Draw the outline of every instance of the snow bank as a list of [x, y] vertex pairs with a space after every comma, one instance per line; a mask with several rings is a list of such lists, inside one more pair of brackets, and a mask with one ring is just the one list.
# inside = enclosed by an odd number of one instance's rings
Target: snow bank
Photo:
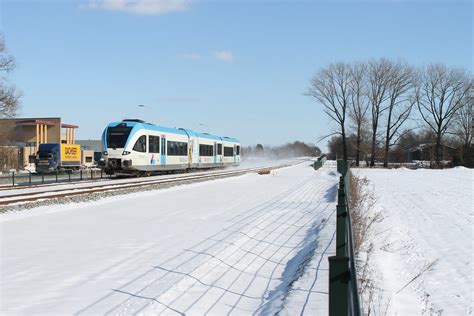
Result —
[[377, 232], [374, 241], [376, 248], [371, 260], [375, 263], [374, 267], [380, 274], [380, 292], [390, 303], [389, 315], [458, 315], [471, 314], [473, 310], [472, 295], [474, 291], [473, 280], [473, 269], [474, 265], [473, 254], [472, 231], [474, 214], [472, 185], [473, 171], [461, 168], [440, 170], [418, 170], [407, 172], [400, 170], [370, 170], [360, 169], [353, 171], [359, 176], [368, 178], [377, 199], [376, 207], [382, 212], [384, 219], [377, 228]]

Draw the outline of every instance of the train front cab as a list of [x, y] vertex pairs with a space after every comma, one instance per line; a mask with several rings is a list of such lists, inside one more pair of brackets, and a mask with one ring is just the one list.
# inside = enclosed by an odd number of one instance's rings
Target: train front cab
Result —
[[134, 174], [138, 173], [149, 174], [157, 171], [185, 169], [189, 167], [188, 146], [189, 137], [184, 131], [165, 128], [152, 125], [133, 122], [112, 123], [104, 132], [103, 137], [103, 145], [106, 150], [103, 153], [104, 158], [103, 167], [107, 174], [121, 173], [126, 174]]

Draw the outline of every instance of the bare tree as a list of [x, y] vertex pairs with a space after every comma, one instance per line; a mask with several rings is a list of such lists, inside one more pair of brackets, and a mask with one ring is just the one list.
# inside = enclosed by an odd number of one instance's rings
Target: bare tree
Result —
[[306, 94], [314, 98], [324, 106], [324, 112], [339, 126], [340, 131], [336, 133], [342, 136], [343, 159], [347, 160], [346, 127], [345, 125], [349, 106], [351, 98], [349, 85], [350, 77], [350, 67], [348, 64], [341, 62], [330, 64], [327, 68], [323, 68], [319, 70], [311, 81], [311, 85]]
[[461, 142], [462, 145], [459, 147], [460, 151], [460, 155], [461, 163], [465, 166], [472, 167], [473, 163], [472, 151], [473, 131], [473, 119], [474, 101], [473, 86], [471, 83], [471, 90], [465, 97], [462, 101], [460, 108], [455, 116], [454, 123], [454, 133], [458, 138]]
[[423, 69], [420, 73], [420, 81], [417, 87], [416, 103], [423, 120], [436, 135], [435, 158], [438, 164], [441, 160], [441, 145], [442, 139], [446, 132], [451, 128], [457, 112], [461, 108], [466, 97], [472, 87], [472, 80], [470, 75], [465, 70], [451, 69], [441, 64], [433, 64]]
[[0, 117], [11, 117], [15, 116], [20, 104], [19, 100], [21, 93], [13, 86], [7, 84], [6, 75], [12, 71], [15, 67], [14, 57], [6, 52], [5, 43], [3, 35], [0, 35]]
[[473, 139], [473, 123], [474, 97], [472, 89], [473, 85], [471, 83], [471, 90], [465, 97], [462, 101], [459, 110], [456, 114], [455, 119], [455, 134], [461, 139], [463, 146], [468, 148], [471, 144]]
[[358, 62], [357, 62], [351, 65], [349, 86], [351, 90], [351, 105], [349, 113], [349, 116], [356, 126], [356, 166], [360, 165], [361, 144], [363, 127], [367, 119], [367, 114], [369, 106], [367, 95], [367, 84], [366, 80], [367, 64]]
[[389, 97], [388, 90], [390, 78], [390, 74], [392, 66], [391, 62], [385, 59], [378, 60], [373, 60], [369, 61], [367, 74], [368, 78], [368, 96], [371, 110], [372, 126], [371, 155], [370, 166], [375, 166], [375, 159], [377, 143], [377, 132], [381, 116], [386, 107], [383, 106], [385, 102]]
[[401, 127], [409, 117], [415, 101], [413, 92], [414, 82], [414, 73], [412, 67], [406, 64], [400, 62], [396, 62], [391, 65], [389, 74], [388, 75], [389, 79], [387, 89], [388, 100], [386, 120], [385, 148], [384, 149], [384, 167], [388, 168], [389, 148], [397, 141], [399, 137], [393, 142], [392, 142], [395, 135], [400, 136], [399, 131]]

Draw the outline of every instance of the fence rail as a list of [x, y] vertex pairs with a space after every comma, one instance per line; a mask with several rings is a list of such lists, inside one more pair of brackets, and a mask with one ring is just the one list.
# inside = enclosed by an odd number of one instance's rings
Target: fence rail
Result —
[[315, 170], [317, 170], [321, 168], [324, 164], [326, 161], [326, 155], [324, 154], [320, 156], [319, 156], [315, 162], [314, 162], [313, 166]]
[[101, 169], [88, 169], [82, 170], [71, 172], [38, 173], [26, 172], [28, 173], [22, 172], [23, 173], [13, 172], [0, 175], [0, 187], [24, 186], [53, 183], [69, 182], [73, 181], [90, 180], [109, 178]]
[[337, 160], [337, 170], [341, 175], [338, 190], [336, 233], [336, 255], [329, 257], [329, 316], [353, 315], [357, 316], [361, 315], [360, 301], [358, 291], [352, 228], [349, 205], [350, 181], [350, 169], [347, 161], [343, 160]]

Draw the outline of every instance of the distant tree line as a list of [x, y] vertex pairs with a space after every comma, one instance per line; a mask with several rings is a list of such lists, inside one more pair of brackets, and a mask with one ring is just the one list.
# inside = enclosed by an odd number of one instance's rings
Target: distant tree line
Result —
[[258, 157], [289, 158], [291, 157], [314, 156], [319, 156], [321, 152], [320, 148], [314, 145], [305, 143], [300, 141], [294, 141], [294, 142], [285, 144], [280, 146], [263, 146], [262, 144], [258, 144], [254, 147], [250, 146], [244, 147], [242, 149], [242, 156], [245, 157], [251, 156]]
[[339, 62], [330, 64], [318, 70], [311, 81], [306, 94], [322, 105], [324, 111], [336, 127], [328, 144], [330, 155], [345, 159], [353, 159], [358, 167], [362, 160], [374, 167], [376, 160], [382, 160], [385, 167], [397, 157], [394, 153], [410, 146], [416, 146], [424, 142], [433, 144], [434, 152], [433, 156], [438, 165], [442, 159], [444, 145], [449, 144], [458, 149], [457, 163], [472, 166], [472, 123], [473, 101], [473, 78], [471, 73], [464, 69], [452, 68], [439, 63], [418, 68], [401, 61], [395, 61], [382, 59], [351, 63]]

